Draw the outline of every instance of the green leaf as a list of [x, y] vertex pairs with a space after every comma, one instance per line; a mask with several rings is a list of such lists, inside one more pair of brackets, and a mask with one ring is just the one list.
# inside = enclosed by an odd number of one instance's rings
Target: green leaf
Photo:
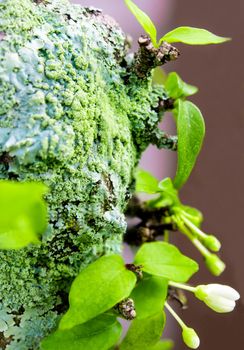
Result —
[[171, 200], [175, 205], [179, 205], [180, 204], [180, 200], [178, 195], [178, 191], [174, 186], [172, 181], [170, 178], [166, 178], [159, 182], [158, 187], [159, 189], [162, 193], [164, 198], [167, 198]]
[[160, 67], [156, 67], [155, 69], [154, 67], [153, 74], [153, 84], [156, 85], [164, 85], [167, 79], [167, 75], [165, 71]]
[[41, 350], [107, 350], [111, 347], [115, 345], [121, 336], [122, 328], [119, 322], [117, 321], [115, 316], [105, 315], [101, 315], [96, 318], [91, 320], [86, 323], [79, 325], [68, 330], [58, 330], [43, 340], [41, 344]]
[[200, 227], [203, 220], [203, 214], [197, 209], [189, 206], [183, 205], [180, 208], [180, 210], [182, 210], [184, 215], [192, 222], [198, 227]]
[[176, 176], [174, 180], [174, 186], [177, 188], [181, 188], [182, 186], [187, 180], [194, 166], [198, 156], [201, 149], [205, 134], [205, 125], [203, 117], [200, 110], [191, 102], [178, 100], [177, 117], [177, 123], [178, 145], [178, 164], [177, 169]]
[[198, 88], [194, 86], [188, 84], [184, 82], [176, 72], [171, 72], [168, 76], [166, 81], [165, 84], [165, 88], [168, 93], [169, 96], [174, 99], [182, 98], [193, 95], [194, 94], [198, 92]]
[[174, 345], [174, 343], [170, 340], [164, 340], [157, 343], [157, 344], [149, 349], [147, 350], [172, 350]]
[[160, 208], [167, 207], [175, 205], [180, 205], [180, 200], [178, 195], [178, 191], [175, 188], [170, 178], [166, 178], [159, 182], [158, 183], [158, 192], [160, 195], [156, 198], [150, 199], [147, 203], [148, 206], [152, 208]]
[[146, 318], [159, 313], [163, 311], [164, 305], [167, 295], [168, 288], [168, 284], [167, 280], [163, 279], [162, 277], [152, 276], [148, 275], [144, 279], [138, 283], [136, 287], [132, 292], [131, 297], [135, 303], [135, 307], [137, 315], [137, 319]]
[[130, 323], [131, 325], [124, 340], [119, 348], [121, 350], [139, 350], [151, 348], [153, 346], [160, 340], [164, 328], [165, 322], [165, 316], [164, 312], [160, 312], [160, 313], [148, 318], [142, 319], [136, 319]]
[[145, 31], [150, 37], [154, 46], [157, 47], [157, 30], [154, 24], [148, 15], [144, 12], [136, 5], [130, 0], [125, 0], [125, 2], [127, 6], [131, 12], [136, 18]]
[[145, 243], [138, 251], [135, 257], [135, 265], [143, 265], [142, 270], [152, 275], [159, 276], [163, 277], [169, 280], [177, 282], [187, 282], [194, 273], [198, 271], [198, 264], [191, 259], [185, 256], [173, 245], [169, 244], [165, 242], [154, 242], [150, 243]]
[[168, 196], [163, 196], [163, 194], [160, 194], [160, 196], [156, 198], [152, 199], [148, 201], [147, 202], [147, 206], [151, 208], [162, 208], [169, 207], [173, 205], [173, 200]]
[[0, 249], [19, 249], [24, 247], [31, 243], [38, 243], [40, 235], [47, 229], [47, 207], [43, 199], [43, 195], [47, 192], [47, 187], [40, 183], [20, 183], [9, 181], [0, 181], [0, 210], [1, 214], [0, 219]]
[[72, 284], [69, 296], [69, 302], [70, 306], [67, 312], [60, 321], [59, 328], [62, 329], [68, 329], [85, 322], [108, 310], [114, 306], [119, 302], [129, 296], [136, 283], [136, 277], [134, 273], [126, 269], [122, 257], [118, 255], [102, 256], [95, 262], [91, 264], [85, 269], [81, 271]]
[[144, 170], [140, 169], [138, 169], [135, 174], [136, 184], [136, 192], [144, 192], [149, 194], [153, 194], [157, 192], [158, 190], [158, 183], [159, 181], [152, 175], [148, 172]]
[[197, 28], [184, 26], [182, 27], [178, 27], [164, 35], [160, 40], [160, 42], [165, 41], [169, 43], [174, 43], [179, 42], [184, 43], [190, 45], [198, 45], [219, 44], [230, 40], [230, 38], [221, 37], [214, 34], [204, 29]]

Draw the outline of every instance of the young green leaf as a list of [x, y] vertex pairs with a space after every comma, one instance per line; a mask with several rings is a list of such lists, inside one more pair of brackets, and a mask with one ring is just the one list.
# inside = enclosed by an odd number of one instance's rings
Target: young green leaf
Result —
[[153, 78], [152, 76], [153, 82], [153, 84], [156, 85], [164, 85], [167, 79], [167, 75], [165, 71], [161, 67], [157, 66], [159, 67], [154, 68], [153, 73]]
[[115, 345], [121, 336], [122, 328], [119, 322], [117, 321], [115, 316], [107, 315], [104, 314], [81, 325], [76, 326], [71, 329], [65, 330], [58, 330], [43, 340], [41, 344], [41, 350], [52, 350], [56, 349], [61, 350], [107, 350], [111, 347]]
[[200, 110], [191, 102], [178, 100], [177, 117], [177, 123], [178, 145], [178, 164], [177, 169], [176, 176], [174, 180], [174, 186], [179, 189], [187, 180], [194, 166], [200, 151], [202, 147], [203, 140], [205, 135], [205, 125], [203, 117]]
[[168, 76], [166, 81], [165, 84], [165, 88], [168, 93], [169, 96], [174, 99], [182, 98], [193, 95], [194, 94], [198, 92], [198, 88], [194, 86], [188, 84], [184, 82], [176, 72], [171, 72]]
[[203, 220], [203, 214], [197, 209], [189, 206], [183, 205], [181, 205], [180, 210], [183, 214], [185, 216], [198, 227], [200, 227]]
[[132, 0], [125, 0], [125, 2], [127, 6], [131, 12], [136, 18], [145, 31], [150, 37], [154, 46], [157, 47], [157, 30], [154, 24], [148, 15], [144, 12], [136, 5], [134, 3]]
[[164, 340], [157, 343], [157, 344], [149, 349], [147, 350], [172, 350], [174, 345], [174, 343], [170, 340]]
[[147, 206], [151, 208], [164, 208], [169, 207], [173, 205], [173, 201], [171, 197], [166, 195], [165, 197], [163, 194], [161, 194], [156, 198], [154, 198], [150, 200], [147, 202]]
[[198, 45], [219, 44], [230, 40], [230, 38], [221, 37], [214, 34], [204, 29], [197, 28], [191, 27], [183, 26], [181, 27], [175, 28], [175, 29], [167, 33], [160, 39], [160, 44], [163, 40], [169, 43], [174, 43], [179, 42], [184, 43], [190, 45]]
[[140, 169], [138, 169], [135, 174], [136, 184], [136, 192], [144, 192], [149, 194], [153, 194], [157, 192], [158, 190], [158, 183], [159, 181], [152, 175], [148, 172], [144, 170]]
[[47, 206], [43, 199], [43, 195], [47, 192], [47, 187], [40, 183], [20, 183], [9, 181], [0, 181], [0, 210], [1, 214], [0, 219], [0, 249], [19, 249], [24, 247], [31, 243], [38, 243], [41, 234], [46, 230], [47, 224]]
[[164, 328], [165, 322], [165, 315], [162, 310], [160, 313], [144, 319], [136, 319], [132, 322], [130, 327], [125, 338], [118, 349], [122, 350], [136, 350], [149, 349], [157, 343], [160, 339]]
[[162, 312], [167, 295], [168, 287], [168, 281], [160, 277], [147, 275], [143, 280], [138, 283], [136, 287], [132, 292], [131, 297], [134, 301], [137, 315], [137, 319], [147, 318], [159, 313]]
[[130, 295], [136, 283], [136, 278], [135, 274], [125, 268], [123, 258], [118, 255], [102, 256], [95, 262], [91, 264], [85, 269], [81, 271], [72, 284], [69, 296], [69, 302], [70, 306], [67, 312], [60, 321], [59, 328], [62, 329], [68, 329], [85, 322], [110, 309], [116, 304]]
[[187, 282], [194, 273], [198, 271], [198, 264], [191, 259], [185, 256], [173, 245], [163, 242], [154, 242], [150, 243], [145, 243], [138, 251], [135, 257], [135, 265], [143, 265], [142, 270], [152, 275], [164, 277], [165, 278], [177, 282]]
[[158, 185], [159, 191], [161, 191], [164, 198], [168, 198], [167, 197], [172, 200], [172, 204], [177, 205], [181, 204], [180, 203], [180, 200], [178, 195], [178, 191], [174, 186], [171, 179], [170, 178], [166, 178], [161, 181], [160, 181]]

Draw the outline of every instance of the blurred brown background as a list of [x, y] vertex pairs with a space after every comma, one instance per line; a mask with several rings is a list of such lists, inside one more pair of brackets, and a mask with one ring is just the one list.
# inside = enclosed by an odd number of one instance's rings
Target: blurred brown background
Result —
[[[175, 65], [174, 69], [180, 73], [184, 78], [197, 85], [200, 89], [199, 94], [192, 98], [201, 109], [205, 118], [207, 131], [205, 144], [196, 167], [189, 181], [182, 191], [182, 199], [201, 209], [205, 217], [204, 229], [208, 232], [216, 232], [223, 244], [222, 257], [227, 264], [226, 270], [217, 282], [229, 284], [237, 288], [244, 299], [244, 227], [242, 219], [244, 215], [244, 86], [244, 69], [243, 65], [244, 43], [244, 0], [235, 0], [231, 1], [223, 0], [208, 0], [200, 1], [188, 0], [176, 2], [172, 18], [172, 26], [188, 25], [206, 28], [218, 34], [231, 37], [232, 41], [226, 45], [203, 47], [182, 47], [182, 57]], [[239, 302], [237, 309], [232, 314], [219, 315], [212, 312], [197, 302], [192, 302], [190, 310], [186, 311], [186, 319], [193, 323], [194, 327], [198, 330], [201, 338], [201, 350], [227, 350], [232, 349], [239, 350], [244, 349], [244, 310], [243, 301]], [[215, 281], [203, 267], [197, 279], [200, 283], [210, 281]], [[190, 251], [187, 246], [185, 251]]]
[[[199, 87], [199, 94], [191, 98], [201, 109], [205, 117], [207, 132], [204, 146], [196, 167], [189, 181], [182, 190], [182, 200], [186, 203], [201, 209], [205, 217], [204, 228], [206, 232], [212, 232], [217, 234], [223, 244], [222, 257], [227, 264], [226, 270], [221, 277], [217, 279], [217, 283], [229, 284], [238, 289], [244, 299], [244, 221], [244, 142], [244, 0], [206, 0], [202, 1], [190, 0], [134, 0], [156, 21], [160, 34], [177, 26], [186, 25], [205, 28], [210, 30], [219, 35], [232, 37], [232, 42], [218, 46], [196, 47], [177, 45], [182, 54], [178, 62], [169, 64], [166, 69], [171, 71], [176, 70], [184, 80]], [[196, 329], [201, 337], [201, 350], [244, 350], [244, 306], [240, 301], [235, 311], [231, 314], [217, 315], [192, 297], [188, 310], [181, 312], [184, 319], [187, 323]], [[106, 12], [114, 16], [127, 33], [131, 33], [136, 40], [143, 31], [125, 7], [122, 0], [77, 0], [72, 2], [101, 7]], [[154, 174], [160, 177], [167, 176], [174, 176], [175, 158], [170, 152], [156, 151], [151, 148], [144, 156], [143, 163], [144, 168], [153, 170]], [[201, 271], [193, 283], [216, 283], [216, 279], [211, 276], [202, 264]], [[185, 239], [176, 238], [183, 251], [199, 261], [200, 256]], [[172, 321], [168, 334], [173, 333], [175, 339], [181, 334], [179, 330]], [[186, 348], [178, 338], [175, 349], [182, 350]]]

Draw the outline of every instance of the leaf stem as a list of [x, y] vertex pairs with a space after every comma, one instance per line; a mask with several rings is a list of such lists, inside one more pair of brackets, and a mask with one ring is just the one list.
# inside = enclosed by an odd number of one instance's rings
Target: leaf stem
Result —
[[197, 235], [201, 238], [204, 239], [208, 236], [196, 226], [182, 213], [181, 215], [180, 215], [185, 224]]
[[182, 329], [186, 328], [187, 327], [185, 323], [183, 321], [178, 315], [171, 307], [167, 302], [165, 302], [165, 306], [170, 313], [175, 319], [178, 322]]
[[193, 244], [200, 252], [205, 258], [211, 255], [210, 251], [195, 237], [194, 236], [184, 224], [182, 224], [182, 218], [176, 215], [172, 216], [181, 232], [187, 236]]
[[169, 285], [173, 287], [174, 287], [185, 290], [189, 291], [194, 293], [196, 289], [197, 288], [184, 284], [171, 281], [169, 281]]
[[164, 241], [168, 243], [169, 243], [169, 238], [170, 234], [168, 230], [165, 230], [164, 235]]

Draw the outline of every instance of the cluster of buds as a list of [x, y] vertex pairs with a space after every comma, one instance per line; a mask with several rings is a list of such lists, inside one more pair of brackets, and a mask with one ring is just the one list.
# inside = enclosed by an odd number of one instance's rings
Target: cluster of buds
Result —
[[[173, 282], [169, 282], [170, 286], [178, 288], [192, 292], [198, 299], [202, 301], [213, 310], [219, 313], [226, 313], [231, 312], [235, 308], [236, 302], [240, 297], [239, 293], [233, 288], [227, 285], [215, 284], [201, 285], [194, 287], [184, 284]], [[194, 329], [187, 326], [171, 307], [167, 302], [165, 305], [168, 310], [177, 321], [182, 329], [182, 337], [184, 342], [189, 348], [193, 349], [197, 349], [200, 344], [200, 340], [197, 334]]]
[[199, 227], [201, 222], [201, 217], [197, 220], [196, 216], [191, 215], [185, 211], [184, 207], [178, 207], [172, 208], [173, 214], [171, 218], [174, 223], [182, 233], [186, 235], [191, 241], [196, 248], [200, 251], [204, 258], [206, 266], [213, 275], [218, 276], [224, 271], [225, 267], [225, 263], [215, 253], [219, 251], [221, 247], [221, 243], [214, 235], [208, 234], [202, 231]]

